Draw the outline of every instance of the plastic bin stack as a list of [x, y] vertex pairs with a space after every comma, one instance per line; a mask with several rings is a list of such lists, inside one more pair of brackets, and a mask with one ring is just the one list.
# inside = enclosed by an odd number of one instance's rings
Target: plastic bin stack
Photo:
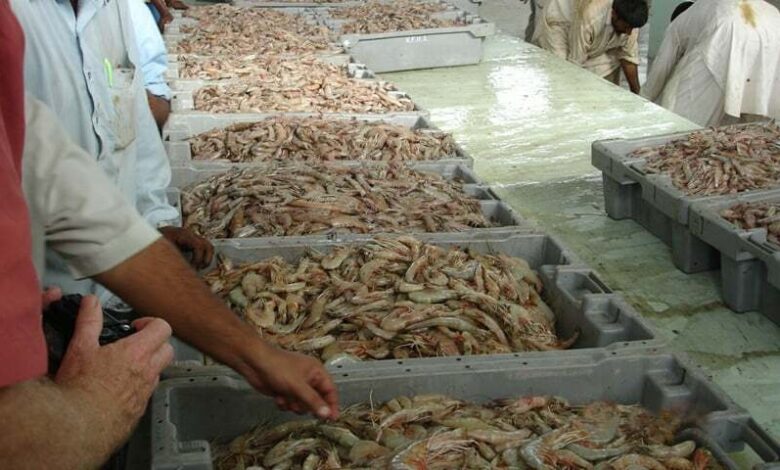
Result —
[[[339, 35], [339, 42], [355, 61], [366, 64], [369, 68], [378, 73], [430, 68], [466, 65], [479, 63], [483, 56], [483, 43], [485, 38], [495, 33], [495, 25], [476, 16], [480, 2], [469, 0], [420, 0], [420, 3], [446, 4], [444, 11], [432, 14], [433, 17], [444, 20], [460, 20], [461, 25], [449, 27], [428, 28], [367, 34], [341, 34], [341, 28], [345, 21], [333, 17], [332, 12], [340, 9], [358, 7], [367, 2], [360, 1], [326, 2], [303, 3], [291, 1], [233, 0], [233, 4], [238, 6], [287, 9], [303, 7], [314, 14], [318, 22], [327, 26]], [[392, 4], [392, 0], [379, 0], [380, 3]]]
[[687, 195], [675, 187], [668, 176], [644, 172], [645, 159], [632, 157], [632, 152], [639, 149], [661, 145], [686, 136], [691, 132], [685, 132], [638, 139], [618, 139], [595, 142], [592, 148], [592, 164], [602, 172], [605, 198], [605, 210], [610, 217], [617, 220], [633, 219], [670, 247], [672, 260], [677, 268], [688, 274], [719, 269], [721, 281], [721, 292], [724, 303], [735, 312], [759, 311], [780, 326], [780, 246], [767, 240], [767, 229], [743, 230], [723, 218], [721, 212], [740, 203], [780, 202], [780, 182], [776, 187], [733, 194], [697, 197]]
[[[780, 461], [780, 445], [757, 426], [748, 413], [732, 402], [708, 377], [684, 359], [667, 353], [664, 344], [637, 311], [555, 238], [531, 226], [493, 193], [472, 170], [472, 158], [457, 145], [451, 155], [439, 160], [408, 162], [410, 168], [460, 182], [465, 193], [479, 200], [484, 215], [496, 226], [456, 232], [410, 234], [422, 241], [445, 248], [456, 247], [476, 253], [522, 257], [537, 274], [543, 288], [542, 298], [555, 315], [556, 332], [560, 338], [577, 338], [570, 348], [561, 350], [513, 352], [504, 354], [365, 360], [339, 358], [325, 363], [338, 385], [343, 406], [361, 402], [388, 400], [396, 396], [439, 393], [480, 402], [527, 395], [557, 395], [577, 405], [599, 400], [642, 405], [653, 411], [669, 410], [693, 414], [699, 419], [679, 436], [707, 447], [725, 468], [738, 468], [727, 454], [749, 446], [766, 462]], [[176, 342], [176, 363], [166, 371], [154, 399], [148, 433], [149, 463], [153, 469], [211, 470], [212, 464], [211, 441], [228, 441], [261, 423], [273, 424], [302, 418], [278, 411], [271, 400], [254, 392], [239, 376], [184, 344]], [[190, 184], [237, 167], [263, 167], [269, 163], [235, 163], [194, 160], [189, 139], [197, 134], [243, 122], [257, 122], [283, 114], [292, 117], [318, 117], [356, 123], [382, 121], [412, 129], [437, 131], [419, 106], [413, 112], [364, 115], [341, 113], [328, 114], [259, 112], [255, 113], [218, 114], [196, 111], [184, 103], [190, 93], [181, 84], [178, 104], [164, 133], [173, 171], [170, 199], [179, 202], [179, 191]], [[345, 246], [361, 246], [375, 240], [379, 233], [352, 233], [336, 229], [331, 233], [290, 237], [237, 238], [213, 240], [217, 255], [236, 263], [257, 262], [277, 256], [293, 264], [310, 249], [326, 254]], [[387, 38], [408, 46], [378, 41], [383, 53], [367, 48], [360, 73], [371, 78], [372, 56], [382, 55], [378, 63], [386, 64], [406, 54], [404, 47], [421, 47], [412, 66], [395, 64], [404, 69], [448, 65], [419, 59], [433, 60], [424, 42], [434, 43], [434, 32], [414, 35], [388, 33]], [[349, 3], [295, 3], [242, 0], [242, 5], [261, 5], [291, 14], [307, 14], [314, 21], [327, 20], [328, 8], [342, 8]], [[328, 163], [334, 168], [387, 164], [368, 161], [340, 161]], [[172, 45], [179, 37], [180, 18], [169, 36]], [[350, 55], [365, 38], [345, 46]], [[409, 41], [409, 37], [426, 37], [425, 42]], [[437, 47], [456, 47], [446, 41]]]

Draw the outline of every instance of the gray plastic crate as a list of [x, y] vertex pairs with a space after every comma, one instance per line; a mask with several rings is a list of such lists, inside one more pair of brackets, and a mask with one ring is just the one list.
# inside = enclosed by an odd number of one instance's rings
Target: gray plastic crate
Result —
[[[457, 179], [468, 187], [483, 184], [479, 179], [473, 169], [458, 163], [419, 162], [409, 165], [409, 168], [417, 171], [437, 174], [449, 180]], [[228, 171], [226, 167], [206, 168], [191, 167], [176, 167], [172, 169], [171, 188], [183, 188], [188, 185]], [[380, 162], [335, 162], [328, 165], [335, 168], [342, 167], [361, 167], [368, 168], [376, 166], [380, 167], [386, 165]], [[233, 164], [230, 168], [268, 168], [275, 166], [271, 164]], [[282, 168], [286, 165], [275, 165]]]
[[[190, 113], [198, 115], [219, 114], [236, 114], [239, 112], [214, 113], [196, 110], [194, 103], [194, 95], [191, 89], [186, 91], [175, 91], [172, 93], [171, 108], [173, 114], [180, 113]], [[390, 110], [371, 114], [384, 115], [411, 115], [420, 116], [418, 115], [428, 116], [429, 112], [421, 108], [414, 102], [414, 109], [410, 111], [396, 111]], [[402, 91], [388, 91], [389, 95], [398, 99], [402, 98], [411, 99], [409, 95]], [[265, 114], [273, 112], [271, 109], [264, 112], [256, 113], [241, 113], [244, 114]], [[344, 114], [340, 113], [322, 112], [321, 114], [325, 116], [336, 114]]]
[[[167, 81], [181, 80], [196, 80], [191, 78], [186, 78], [180, 77], [180, 63], [182, 56], [197, 57], [204, 57], [194, 54], [168, 54], [168, 67], [165, 73], [165, 77]], [[337, 52], [330, 53], [314, 54], [318, 59], [326, 63], [339, 66], [345, 66], [352, 63], [352, 57], [346, 54]]]
[[697, 204], [692, 207], [689, 229], [693, 234], [714, 248], [720, 255], [722, 296], [727, 306], [737, 312], [758, 310], [780, 326], [780, 247], [768, 242], [766, 229], [744, 230], [739, 228], [722, 218], [720, 214], [723, 210], [740, 203], [752, 203], [763, 202], [780, 203], [780, 189], [759, 194], [743, 195], [715, 202]]
[[[597, 358], [586, 355], [565, 359], [555, 358], [535, 358], [522, 361], [414, 368], [399, 366], [380, 376], [345, 373], [335, 375], [342, 407], [366, 401], [381, 402], [402, 395], [438, 393], [480, 403], [500, 398], [536, 395], [560, 395], [575, 405], [599, 400], [641, 405], [657, 413], [666, 409], [694, 419], [696, 424], [681, 432], [680, 439], [694, 438], [711, 451], [728, 470], [740, 468], [725, 454], [750, 447], [766, 462], [778, 462], [780, 445], [694, 365], [674, 355], [637, 355]], [[302, 418], [276, 409], [272, 400], [257, 393], [245, 381], [227, 376], [215, 375], [163, 380], [152, 400], [151, 461], [154, 470], [206, 470], [212, 468], [210, 441], [226, 442], [261, 423], [273, 424]], [[770, 468], [773, 464], [767, 463], [761, 468]]]
[[296, 2], [253, 0], [231, 0], [231, 4], [238, 7], [255, 8], [271, 8], [275, 9], [304, 8], [308, 9], [325, 8], [342, 8], [361, 4], [363, 2], [344, 1], [346, 2], [329, 2], [325, 1], [321, 2]]
[[[634, 309], [620, 296], [613, 293], [600, 278], [554, 239], [544, 234], [527, 233], [431, 235], [417, 237], [440, 246], [457, 246], [487, 253], [501, 253], [526, 259], [532, 268], [538, 271], [544, 285], [543, 297], [557, 317], [557, 331], [561, 337], [568, 338], [577, 332], [581, 335], [570, 350], [545, 352], [532, 352], [464, 357], [419, 358], [402, 360], [392, 359], [368, 362], [350, 361], [325, 364], [332, 370], [377, 370], [398, 365], [474, 363], [513, 360], [520, 357], [554, 356], [567, 357], [581, 354], [583, 350], [600, 352], [605, 355], [618, 351], [642, 349], [647, 350], [661, 347], [664, 343]], [[324, 241], [313, 243], [300, 240], [286, 243], [256, 242], [250, 244], [220, 243], [216, 246], [217, 253], [237, 262], [251, 262], [278, 256], [295, 263], [309, 248], [324, 252], [345, 244], [362, 244], [370, 241], [371, 237], [353, 236], [351, 241]], [[197, 352], [176, 342], [176, 364], [166, 372], [166, 376], [188, 374], [198, 370], [204, 374], [215, 368], [225, 370], [222, 366], [201, 367], [205, 361]]]
[[445, 0], [446, 2], [459, 9], [469, 13], [476, 15], [479, 13], [479, 9], [483, 2], [482, 0]]
[[[641, 148], [660, 145], [686, 136], [691, 132], [685, 132], [645, 138], [604, 140], [592, 143], [591, 164], [603, 172], [605, 210], [610, 217], [617, 220], [631, 218], [671, 247], [673, 261], [677, 268], [686, 273], [693, 273], [715, 269], [719, 267], [719, 255], [717, 251], [691, 234], [688, 229], [691, 208], [694, 203], [716, 202], [730, 199], [732, 195], [691, 197], [685, 194], [675, 187], [667, 175], [644, 173], [644, 160], [629, 156], [631, 152]], [[767, 189], [741, 193], [747, 195], [765, 193]]]
[[[172, 92], [189, 91], [195, 91], [203, 87], [213, 85], [223, 85], [240, 84], [246, 82], [246, 78], [240, 78], [217, 80], [192, 79], [188, 78], [186, 79], [177, 79], [171, 82], [170, 85]], [[346, 76], [355, 79], [360, 80], [375, 81], [376, 75], [363, 64], [353, 63], [348, 62], [343, 64], [346, 68]]]
[[[521, 217], [505, 202], [498, 200], [492, 189], [481, 184], [472, 170], [466, 166], [454, 164], [445, 164], [421, 162], [409, 166], [414, 170], [439, 174], [450, 180], [457, 178], [464, 183], [463, 189], [464, 193], [480, 200], [481, 209], [486, 218], [498, 225], [494, 227], [469, 229], [467, 233], [504, 233], [519, 230], [531, 230], [531, 226]], [[201, 181], [209, 177], [226, 171], [224, 167], [216, 168], [173, 168], [171, 186], [171, 193], [194, 182]], [[313, 242], [324, 240], [339, 240], [347, 238], [354, 234], [335, 230], [327, 233], [292, 237], [282, 237], [274, 236], [234, 239], [221, 239], [212, 241], [231, 241], [241, 244], [251, 243], [255, 241], [286, 240], [294, 240], [298, 239]], [[377, 163], [355, 162], [345, 162], [330, 165], [334, 167], [341, 166], [363, 166]], [[240, 168], [244, 167], [263, 168], [264, 165], [236, 165], [234, 167]], [[376, 232], [365, 236], [375, 236], [382, 232]], [[415, 235], [421, 235], [425, 232], [415, 232]]]
[[688, 229], [687, 223], [681, 223], [670, 217], [660, 210], [644, 197], [643, 188], [650, 185], [643, 186], [637, 182], [627, 183], [622, 183], [604, 172], [602, 176], [605, 202], [605, 210], [610, 217], [617, 220], [630, 219], [635, 221], [670, 247], [672, 260], [676, 267], [686, 273], [694, 273], [716, 269], [720, 266], [717, 252], [708, 245], [692, 235]]
[[[234, 165], [229, 162], [221, 162], [199, 161], [192, 160], [190, 145], [186, 140], [200, 133], [205, 132], [218, 128], [224, 128], [236, 123], [256, 122], [278, 116], [280, 114], [268, 115], [183, 115], [172, 115], [163, 132], [163, 139], [165, 143], [168, 156], [173, 166], [185, 166], [204, 167], [227, 166]], [[329, 115], [327, 119], [350, 120], [374, 122], [379, 121], [402, 126], [417, 130], [427, 130], [441, 132], [426, 117], [410, 115], [364, 115], [342, 114], [340, 115]], [[449, 164], [460, 164], [473, 168], [473, 158], [466, 153], [460, 146], [456, 145], [455, 154], [450, 158], [435, 160], [436, 163]], [[320, 114], [306, 113], [285, 113], [284, 116], [304, 118], [311, 117], [320, 118]]]
[[[483, 43], [485, 38], [495, 33], [495, 25], [477, 17], [454, 10], [449, 12], [441, 13], [433, 16], [453, 19], [459, 17], [465, 18], [467, 24], [462, 26], [401, 31], [372, 34], [345, 34], [340, 36], [340, 42], [346, 52], [378, 73], [409, 70], [477, 64], [483, 59]], [[316, 11], [321, 15], [323, 24], [338, 32], [345, 21], [331, 19], [326, 9]]]

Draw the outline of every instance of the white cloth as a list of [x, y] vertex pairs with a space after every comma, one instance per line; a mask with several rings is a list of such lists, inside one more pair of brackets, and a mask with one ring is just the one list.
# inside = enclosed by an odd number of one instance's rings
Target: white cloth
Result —
[[43, 277], [44, 259], [44, 244], [67, 260], [74, 277], [79, 278], [91, 276], [107, 271], [147, 247], [160, 237], [160, 233], [149, 225], [127, 202], [89, 155], [69, 138], [55, 116], [38, 101], [28, 95], [26, 102], [26, 129], [23, 162], [23, 186], [30, 214], [33, 243], [33, 258], [39, 277]]
[[630, 35], [618, 34], [612, 26], [612, 0], [549, 0], [535, 33], [536, 44], [559, 57], [577, 64], [601, 77], [607, 77], [615, 73], [620, 67], [622, 60], [639, 65], [638, 29], [634, 29]]
[[128, 0], [80, 0], [78, 17], [74, 12], [69, 0], [11, 0], [11, 5], [25, 32], [25, 90], [49, 107], [59, 118], [63, 126], [72, 139], [96, 159], [108, 176], [143, 216], [154, 226], [163, 221], [175, 220], [179, 213], [168, 203], [166, 192], [171, 176], [170, 165], [155, 122], [151, 114], [141, 76], [135, 68], [140, 62], [128, 11]]
[[650, 71], [644, 90], [645, 97], [702, 126], [719, 125], [725, 121], [726, 116], [757, 115], [780, 118], [780, 11], [763, 0], [699, 0], [669, 25], [663, 42]]
[[129, 0], [129, 10], [139, 54], [140, 65], [143, 75], [145, 89], [153, 95], [169, 100], [171, 99], [171, 90], [166, 81], [165, 76], [168, 66], [167, 50], [158, 27], [146, 3], [142, 0]]

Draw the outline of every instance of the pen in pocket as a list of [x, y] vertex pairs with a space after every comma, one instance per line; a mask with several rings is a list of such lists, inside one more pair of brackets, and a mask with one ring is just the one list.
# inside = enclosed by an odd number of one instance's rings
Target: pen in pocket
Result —
[[113, 87], [114, 83], [113, 82], [113, 68], [110, 61], [106, 58], [104, 60], [104, 67], [109, 86]]

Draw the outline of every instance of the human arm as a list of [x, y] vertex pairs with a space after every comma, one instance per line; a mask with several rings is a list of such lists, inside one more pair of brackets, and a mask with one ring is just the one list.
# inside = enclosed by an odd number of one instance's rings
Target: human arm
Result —
[[210, 263], [212, 250], [210, 242], [186, 229], [175, 227], [179, 218], [179, 214], [168, 201], [166, 192], [171, 180], [170, 164], [160, 137], [160, 131], [170, 111], [170, 90], [165, 82], [164, 74], [167, 67], [166, 50], [159, 33], [155, 31], [150, 16], [139, 2], [130, 2], [130, 13], [135, 44], [129, 44], [128, 52], [132, 61], [138, 64], [144, 74], [145, 91], [140, 86], [134, 90], [136, 95], [137, 136], [136, 171], [136, 209], [155, 227], [167, 226], [160, 231], [183, 252], [192, 252], [194, 265], [200, 268]]
[[170, 110], [171, 91], [166, 81], [165, 75], [168, 67], [167, 53], [163, 39], [146, 6], [140, 1], [134, 1], [128, 3], [138, 55], [138, 66], [143, 73], [144, 85], [147, 93], [148, 103], [159, 130], [161, 130], [167, 120]]
[[179, 10], [187, 10], [190, 8], [187, 4], [180, 0], [168, 0], [167, 2], [169, 7]]
[[165, 26], [173, 21], [173, 17], [168, 8], [166, 4], [163, 0], [150, 0], [152, 4], [156, 7], [160, 14], [160, 18], [158, 26], [161, 33], [164, 32]]
[[[56, 379], [42, 378], [22, 382], [0, 389], [0, 432], [4, 436], [0, 441], [0, 468], [98, 468], [128, 436], [141, 416], [158, 381], [160, 372], [171, 361], [173, 352], [167, 341], [171, 329], [160, 319], [143, 319], [136, 322], [137, 333], [108, 346], [99, 346], [98, 339], [102, 326], [102, 314], [96, 298], [86, 296], [78, 316], [75, 332]], [[43, 442], [46, 451], [39, 452]]]
[[47, 244], [68, 262], [75, 278], [92, 277], [118, 295], [137, 311], [169, 320], [179, 337], [241, 373], [259, 390], [274, 396], [280, 404], [296, 411], [312, 410], [316, 412], [325, 405], [331, 408], [323, 415], [334, 416], [337, 411], [336, 391], [324, 367], [313, 358], [285, 352], [272, 347], [241, 321], [218, 299], [187, 265], [177, 251], [141, 218], [125, 201], [90, 157], [69, 141], [51, 113], [33, 99], [28, 99], [24, 168], [24, 187], [32, 217], [45, 233]]
[[624, 60], [621, 60], [621, 67], [629, 85], [630, 90], [635, 94], [640, 94], [641, 89], [640, 88], [638, 69], [638, 65], [632, 62]]
[[256, 389], [275, 398], [280, 405], [297, 412], [308, 411], [323, 418], [336, 416], [338, 404], [336, 389], [321, 363], [313, 358], [280, 350], [259, 337], [253, 329], [243, 322], [216, 297], [166, 241], [159, 240], [148, 248], [112, 269], [98, 275], [94, 278], [143, 314], [163, 318], [171, 324], [177, 336], [215, 359], [242, 374]]
[[171, 105], [170, 101], [162, 97], [153, 94], [147, 90], [147, 97], [150, 109], [159, 130], [161, 131], [169, 117], [171, 109]]

